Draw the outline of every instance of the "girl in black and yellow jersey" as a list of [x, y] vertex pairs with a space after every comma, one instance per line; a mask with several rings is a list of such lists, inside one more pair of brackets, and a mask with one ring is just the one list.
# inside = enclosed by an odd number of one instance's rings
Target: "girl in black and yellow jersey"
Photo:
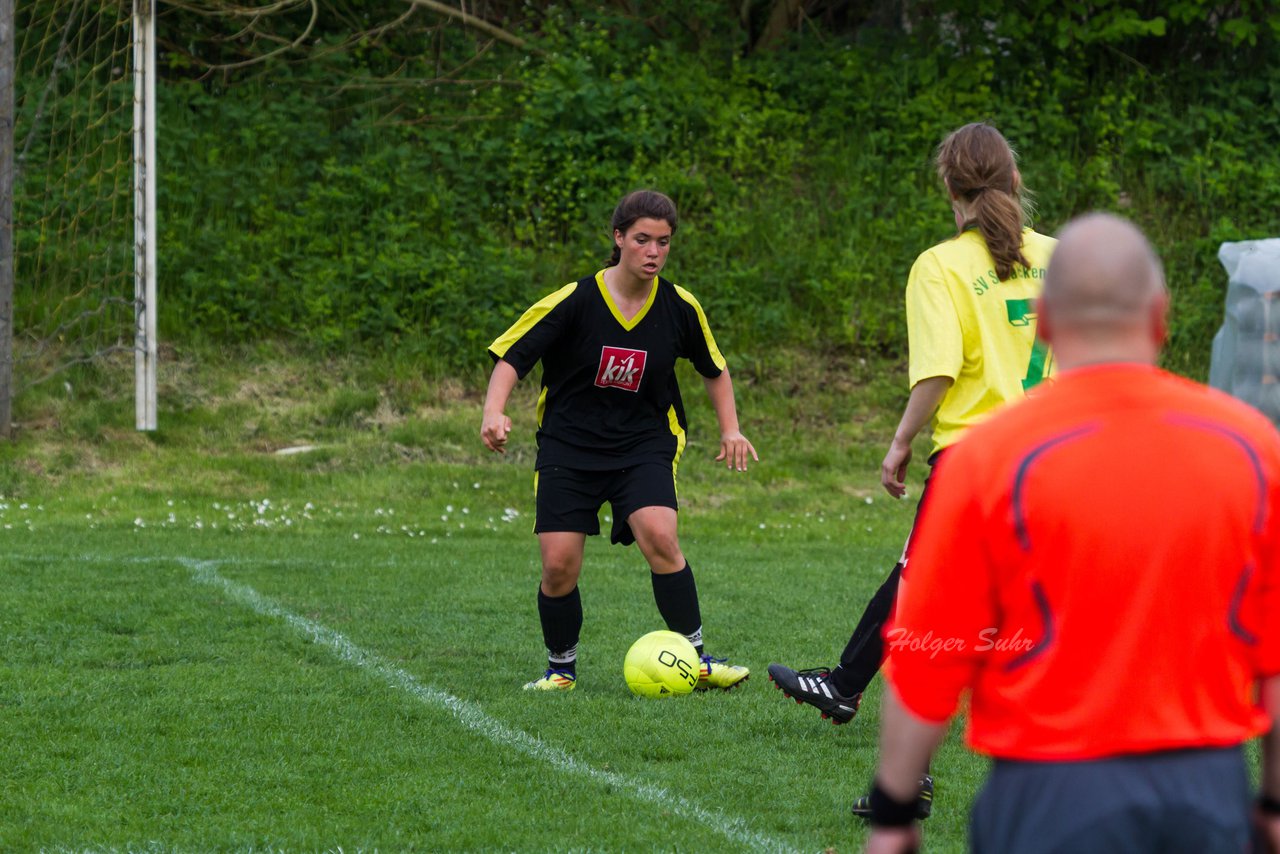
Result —
[[598, 510], [608, 500], [613, 513], [612, 543], [637, 544], [649, 564], [656, 605], [668, 628], [689, 638], [702, 660], [698, 688], [730, 689], [747, 678], [750, 671], [705, 654], [696, 584], [677, 537], [676, 470], [686, 442], [687, 423], [674, 369], [677, 358], [688, 358], [703, 378], [722, 433], [718, 460], [741, 472], [757, 454], [739, 428], [731, 379], [699, 303], [689, 292], [660, 277], [678, 220], [674, 203], [660, 192], [636, 191], [623, 198], [613, 214], [614, 257], [607, 268], [563, 287], [536, 303], [488, 348], [495, 363], [484, 406], [481, 437], [487, 448], [502, 454], [512, 425], [504, 410], [515, 383], [541, 361], [544, 370], [537, 410], [536, 520], [542, 563], [538, 607], [549, 664], [543, 676], [524, 687], [539, 690], [570, 690], [575, 688], [577, 648], [583, 613], [578, 588], [586, 536], [599, 534]]

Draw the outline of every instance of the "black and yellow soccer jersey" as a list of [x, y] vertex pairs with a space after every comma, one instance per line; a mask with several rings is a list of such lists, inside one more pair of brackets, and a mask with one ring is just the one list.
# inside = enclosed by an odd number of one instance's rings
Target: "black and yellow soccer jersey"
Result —
[[659, 276], [644, 307], [630, 321], [625, 321], [608, 293], [602, 271], [555, 291], [528, 309], [519, 320], [488, 347], [492, 359], [508, 361], [522, 379], [540, 359], [543, 367], [541, 393], [538, 402], [538, 467], [553, 465], [590, 470], [620, 469], [642, 462], [663, 462], [675, 465], [684, 449], [687, 424], [674, 368], [677, 358], [687, 358], [701, 375], [713, 379], [725, 369], [725, 362], [716, 345], [701, 306], [690, 293]]

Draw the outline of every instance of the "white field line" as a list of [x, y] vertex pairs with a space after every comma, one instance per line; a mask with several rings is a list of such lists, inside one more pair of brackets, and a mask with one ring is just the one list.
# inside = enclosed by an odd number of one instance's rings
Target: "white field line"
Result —
[[661, 787], [619, 773], [596, 768], [524, 731], [510, 727], [489, 716], [476, 704], [420, 682], [411, 674], [362, 649], [340, 633], [291, 612], [246, 585], [225, 578], [216, 572], [219, 562], [180, 558], [179, 562], [188, 568], [197, 582], [220, 589], [230, 597], [260, 614], [282, 620], [314, 641], [330, 649], [340, 660], [373, 674], [392, 687], [402, 690], [426, 704], [449, 711], [463, 726], [496, 744], [513, 748], [530, 757], [544, 762], [561, 771], [584, 777], [593, 782], [612, 787], [704, 825], [736, 844], [751, 850], [777, 852], [794, 850], [784, 842], [752, 830], [743, 820], [706, 809]]

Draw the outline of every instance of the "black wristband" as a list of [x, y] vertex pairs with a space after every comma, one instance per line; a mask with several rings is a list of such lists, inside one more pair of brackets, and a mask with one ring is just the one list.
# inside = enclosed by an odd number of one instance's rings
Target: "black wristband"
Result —
[[917, 808], [917, 798], [913, 797], [905, 802], [899, 802], [881, 788], [879, 782], [875, 779], [869, 796], [870, 820], [871, 825], [881, 827], [907, 827], [915, 821]]
[[1260, 794], [1256, 802], [1258, 810], [1264, 815], [1271, 817], [1274, 816], [1280, 816], [1280, 799], [1273, 798], [1266, 794]]

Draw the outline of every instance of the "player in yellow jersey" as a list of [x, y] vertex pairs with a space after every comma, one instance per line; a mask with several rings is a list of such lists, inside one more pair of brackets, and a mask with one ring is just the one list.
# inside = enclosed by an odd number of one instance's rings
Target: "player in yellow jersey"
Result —
[[[1006, 401], [1016, 399], [1052, 372], [1051, 356], [1036, 336], [1035, 304], [1055, 240], [1026, 227], [1028, 209], [1013, 149], [995, 127], [977, 122], [954, 131], [938, 146], [935, 163], [954, 210], [957, 235], [921, 253], [911, 269], [906, 291], [910, 395], [881, 469], [882, 486], [894, 497], [903, 497], [914, 438], [932, 420], [933, 440], [930, 465], [973, 424], [977, 423]], [[775, 663], [768, 668], [770, 678], [789, 698], [815, 707], [837, 724], [849, 722], [856, 714], [862, 695], [886, 656], [882, 628], [889, 617], [910, 555], [910, 534], [901, 557], [877, 593], [871, 598], [836, 667], [797, 670]], [[923, 779], [919, 811], [922, 818], [931, 808], [932, 779]], [[854, 803], [854, 814], [866, 814], [864, 797]], [[927, 493], [928, 479], [917, 509], [917, 521]]]

